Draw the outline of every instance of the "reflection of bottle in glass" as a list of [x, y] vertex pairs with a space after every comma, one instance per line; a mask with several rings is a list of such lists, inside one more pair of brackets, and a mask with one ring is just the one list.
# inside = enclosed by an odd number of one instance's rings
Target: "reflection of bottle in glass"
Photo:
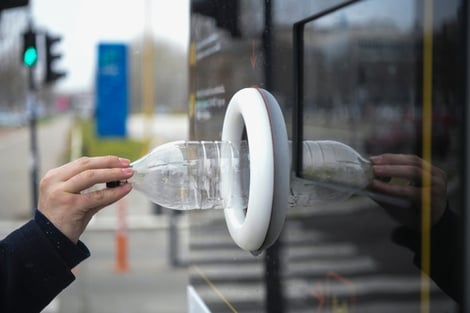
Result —
[[[238, 146], [230, 142], [212, 141], [178, 141], [167, 143], [159, 146], [146, 155], [131, 164], [135, 174], [129, 181], [134, 188], [142, 192], [152, 201], [164, 207], [181, 210], [200, 209], [220, 209], [230, 207], [247, 207], [249, 192], [249, 182], [250, 168], [248, 143], [244, 140]], [[372, 170], [369, 162], [363, 158], [352, 148], [342, 143], [334, 141], [303, 141], [303, 179], [297, 178], [291, 178], [291, 185], [290, 206], [308, 206], [319, 201], [343, 200], [350, 197], [355, 191], [366, 188], [372, 178]], [[223, 182], [221, 178], [223, 174], [233, 179]]]
[[371, 165], [369, 161], [365, 159], [356, 151], [349, 146], [337, 141], [325, 140], [318, 141], [303, 141], [302, 164], [302, 173], [303, 179], [294, 177], [291, 181], [291, 197], [290, 201], [291, 205], [300, 206], [308, 206], [319, 201], [335, 201], [347, 199], [354, 193], [364, 189], [369, 185], [373, 177], [373, 173]]

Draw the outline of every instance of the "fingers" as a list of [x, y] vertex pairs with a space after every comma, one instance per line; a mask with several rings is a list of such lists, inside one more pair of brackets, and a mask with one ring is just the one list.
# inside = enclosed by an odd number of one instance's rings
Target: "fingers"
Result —
[[103, 156], [101, 157], [83, 157], [66, 164], [50, 171], [47, 176], [49, 176], [50, 180], [59, 181], [66, 181], [79, 174], [88, 170], [98, 169], [125, 168], [129, 167], [130, 161], [126, 159], [113, 156]]
[[[446, 189], [447, 175], [445, 171], [435, 166], [430, 166], [429, 163], [414, 155], [396, 154], [385, 154], [377, 156], [371, 157], [371, 161], [373, 165], [373, 170], [376, 177], [369, 187], [373, 190], [390, 195], [412, 199], [419, 202], [421, 198], [422, 191], [430, 188], [432, 198], [436, 200], [445, 199], [446, 195]], [[393, 178], [394, 180], [387, 182], [382, 181], [381, 177]], [[425, 175], [432, 175], [430, 177]]]
[[373, 156], [370, 158], [373, 164], [382, 165], [402, 165], [421, 166], [424, 161], [416, 155], [398, 154], [386, 153], [381, 155], [375, 156]]
[[382, 155], [370, 157], [372, 163], [375, 176], [380, 177], [391, 177], [404, 179], [409, 181], [413, 185], [420, 185], [424, 175], [428, 175], [431, 174], [431, 168], [427, 162], [414, 155], [396, 154], [384, 154]]
[[128, 183], [119, 186], [115, 188], [105, 188], [98, 190], [78, 195], [77, 194], [76, 205], [81, 208], [88, 211], [91, 210], [96, 209], [96, 211], [113, 203], [117, 201], [127, 195], [132, 189], [132, 185]]
[[[447, 202], [447, 175], [445, 171], [414, 155], [396, 154], [383, 154], [370, 158], [374, 172], [375, 178], [370, 185], [370, 188], [378, 193], [397, 197], [410, 200], [411, 202], [409, 207], [403, 207], [389, 203], [385, 203], [379, 199], [375, 200], [384, 207], [388, 213], [402, 223], [411, 227], [419, 227], [420, 210], [423, 196], [430, 194], [431, 198], [431, 210], [432, 224], [436, 223], [441, 217], [445, 210]], [[390, 182], [385, 182], [381, 180], [382, 177], [389, 178]]]
[[130, 178], [133, 174], [132, 168], [126, 167], [128, 168], [96, 169], [92, 169], [84, 171], [72, 177], [64, 183], [64, 190], [68, 192], [74, 193], [78, 193], [97, 184], [104, 183], [111, 181], [124, 181]]
[[38, 208], [58, 229], [74, 242], [78, 240], [92, 216], [101, 209], [117, 201], [129, 193], [132, 188], [132, 184], [124, 184], [114, 188], [108, 188], [82, 193], [82, 191], [95, 185], [109, 181], [125, 181], [133, 175], [133, 170], [129, 166], [129, 160], [113, 156], [103, 157], [83, 157], [60, 167], [49, 171], [41, 181]]
[[371, 189], [387, 195], [395, 196], [404, 198], [413, 199], [419, 199], [421, 193], [420, 188], [404, 184], [392, 184], [378, 180], [373, 180], [370, 186]]

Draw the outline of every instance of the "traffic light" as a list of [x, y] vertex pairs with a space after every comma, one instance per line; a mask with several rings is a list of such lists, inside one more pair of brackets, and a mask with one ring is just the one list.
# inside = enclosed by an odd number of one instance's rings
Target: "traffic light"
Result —
[[23, 50], [21, 58], [22, 59], [22, 63], [27, 67], [32, 67], [36, 64], [38, 59], [38, 55], [36, 43], [36, 33], [30, 29], [23, 33]]
[[59, 71], [54, 68], [54, 64], [56, 60], [60, 59], [63, 55], [60, 53], [54, 52], [54, 46], [62, 40], [62, 36], [53, 36], [47, 33], [45, 35], [45, 75], [44, 80], [46, 84], [52, 83], [66, 75], [65, 71]]

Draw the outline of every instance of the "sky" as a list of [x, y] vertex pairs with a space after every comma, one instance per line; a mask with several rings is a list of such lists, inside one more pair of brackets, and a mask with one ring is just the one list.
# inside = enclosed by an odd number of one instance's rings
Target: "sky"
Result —
[[[58, 61], [56, 67], [67, 71], [67, 77], [57, 82], [57, 88], [70, 91], [85, 89], [91, 87], [93, 83], [96, 60], [96, 46], [98, 42], [115, 42], [128, 43], [142, 38], [145, 28], [158, 40], [166, 40], [183, 49], [187, 49], [189, 30], [189, 0], [66, 0], [31, 0], [31, 13], [36, 27], [52, 34], [62, 36], [62, 41], [57, 44], [57, 50], [63, 53], [62, 59]], [[131, 51], [131, 53], [140, 53], [140, 51]]]

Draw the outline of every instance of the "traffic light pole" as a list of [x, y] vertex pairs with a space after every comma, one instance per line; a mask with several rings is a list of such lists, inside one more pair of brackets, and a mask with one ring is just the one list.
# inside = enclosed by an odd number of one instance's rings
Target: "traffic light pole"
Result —
[[35, 99], [36, 101], [36, 89], [34, 77], [34, 67], [29, 67], [28, 71], [29, 89], [27, 101], [27, 107], [29, 115], [30, 135], [30, 155], [31, 159], [30, 161], [31, 183], [31, 187], [32, 205], [33, 215], [35, 209], [38, 204], [38, 184], [39, 162], [37, 143], [37, 132], [36, 128], [37, 120], [37, 113]]
[[[39, 160], [37, 144], [37, 133], [36, 129], [37, 119], [36, 87], [34, 71], [35, 66], [38, 60], [38, 51], [36, 43], [37, 32], [33, 29], [31, 19], [28, 28], [23, 34], [22, 64], [28, 68], [28, 81], [29, 87], [27, 101], [27, 107], [30, 125], [30, 155], [32, 203], [33, 212], [38, 204]], [[62, 55], [53, 51], [53, 47], [62, 40], [60, 36], [55, 36], [45, 33], [44, 37], [45, 41], [45, 72], [44, 83], [49, 84], [53, 83], [67, 74], [62, 71], [57, 71], [53, 66], [54, 61], [60, 59]]]

